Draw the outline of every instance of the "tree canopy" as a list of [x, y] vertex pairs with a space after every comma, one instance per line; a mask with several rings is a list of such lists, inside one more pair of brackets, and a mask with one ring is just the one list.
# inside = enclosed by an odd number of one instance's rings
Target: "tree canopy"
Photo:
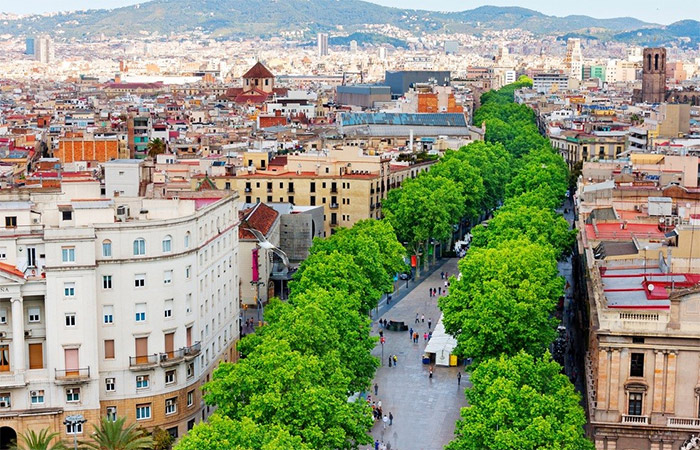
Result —
[[503, 356], [486, 361], [475, 369], [471, 375], [472, 388], [465, 390], [470, 406], [462, 409], [455, 433], [456, 437], [445, 449], [450, 450], [592, 450], [594, 445], [584, 437], [585, 414], [579, 403], [580, 397], [565, 375], [560, 374], [561, 365], [551, 360], [549, 353], [537, 358], [520, 351], [511, 357]]

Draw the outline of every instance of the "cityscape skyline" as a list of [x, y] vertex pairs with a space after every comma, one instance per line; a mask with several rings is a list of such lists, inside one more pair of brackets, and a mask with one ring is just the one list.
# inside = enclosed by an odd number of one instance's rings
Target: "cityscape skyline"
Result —
[[[526, 2], [515, 0], [462, 1], [452, 0], [443, 0], [429, 6], [418, 0], [366, 0], [372, 3], [390, 7], [439, 11], [462, 11], [488, 5], [505, 7], [509, 6], [522, 7], [553, 16], [584, 15], [598, 18], [633, 17], [644, 21], [666, 25], [684, 19], [700, 20], [700, 4], [683, 0], [672, 2], [676, 5], [672, 8], [660, 8], [657, 3], [651, 0], [642, 0], [638, 1], [624, 0], [611, 4], [602, 0], [593, 0], [582, 4], [564, 3], [556, 3], [540, 0]], [[87, 9], [112, 9], [147, 2], [139, 0], [103, 0], [98, 8], [93, 3], [86, 0], [68, 0], [58, 3], [47, 0], [33, 0], [28, 2], [6, 4], [0, 8], [0, 13], [27, 14], [36, 14]]]

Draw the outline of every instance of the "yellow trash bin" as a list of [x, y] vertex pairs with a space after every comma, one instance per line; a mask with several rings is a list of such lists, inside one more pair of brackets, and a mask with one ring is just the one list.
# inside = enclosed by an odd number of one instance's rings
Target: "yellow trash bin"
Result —
[[458, 362], [458, 359], [456, 355], [450, 355], [450, 357], [449, 362], [450, 366], [457, 366]]

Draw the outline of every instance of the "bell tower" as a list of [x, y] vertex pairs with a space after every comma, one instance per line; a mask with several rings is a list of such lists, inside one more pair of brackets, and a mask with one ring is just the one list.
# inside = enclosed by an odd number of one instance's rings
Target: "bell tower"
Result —
[[666, 83], [666, 48], [645, 48], [643, 52], [642, 98], [642, 101], [648, 103], [661, 103], [665, 101]]

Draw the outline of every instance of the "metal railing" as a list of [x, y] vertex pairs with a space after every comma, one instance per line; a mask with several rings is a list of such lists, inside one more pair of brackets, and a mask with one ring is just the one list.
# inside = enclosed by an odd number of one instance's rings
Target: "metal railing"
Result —
[[55, 378], [61, 380], [65, 379], [69, 379], [90, 378], [90, 366], [84, 368], [68, 369], [55, 369]]
[[339, 207], [340, 206], [336, 203], [331, 203], [329, 207], [331, 209], [338, 209]]
[[156, 354], [137, 356], [133, 356], [129, 357], [129, 363], [130, 367], [134, 367], [152, 365], [157, 364], [160, 360], [160, 355], [156, 353]]
[[193, 356], [199, 354], [201, 351], [201, 342], [197, 342], [191, 346], [187, 347], [184, 348], [185, 352], [184, 355], [187, 356]]

